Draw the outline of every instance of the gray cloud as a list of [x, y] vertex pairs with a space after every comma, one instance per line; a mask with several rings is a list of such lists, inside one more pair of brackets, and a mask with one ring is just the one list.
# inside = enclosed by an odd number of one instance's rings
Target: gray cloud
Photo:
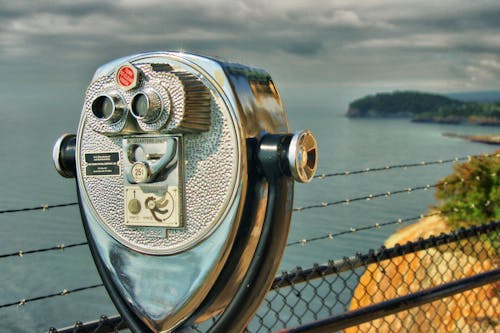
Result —
[[371, 82], [375, 85], [398, 88], [399, 84], [408, 84], [410, 89], [428, 83], [437, 90], [480, 89], [500, 83], [500, 73], [488, 68], [488, 64], [497, 62], [500, 49], [500, 39], [497, 32], [500, 27], [500, 3], [493, 1], [444, 0], [440, 1], [405, 1], [379, 0], [367, 2], [337, 1], [323, 1], [312, 3], [301, 1], [233, 1], [227, 0], [205, 1], [144, 1], [126, 0], [117, 2], [89, 1], [52, 1], [48, 2], [0, 1], [0, 68], [5, 71], [16, 72], [18, 68], [28, 69], [32, 79], [50, 76], [55, 80], [77, 79], [103, 62], [126, 54], [159, 49], [181, 49], [258, 65], [267, 68], [273, 75], [292, 84], [299, 77], [300, 82], [323, 82], [327, 84], [364, 87]]

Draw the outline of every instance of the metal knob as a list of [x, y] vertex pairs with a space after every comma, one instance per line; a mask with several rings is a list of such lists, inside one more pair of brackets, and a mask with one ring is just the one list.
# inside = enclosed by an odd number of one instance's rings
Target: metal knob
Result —
[[135, 162], [132, 166], [130, 172], [130, 176], [134, 183], [141, 184], [141, 183], [145, 183], [151, 181], [154, 175], [152, 169], [150, 165], [151, 164], [146, 161], [143, 161], [139, 162]]
[[59, 137], [54, 145], [52, 155], [53, 160], [55, 168], [60, 175], [66, 178], [74, 178], [76, 175], [76, 163], [75, 159], [76, 141], [76, 134], [64, 134]]
[[318, 163], [318, 152], [316, 139], [309, 130], [304, 130], [295, 133], [292, 138], [289, 147], [287, 156], [289, 165], [290, 171], [295, 180], [302, 183], [307, 183], [313, 178], [316, 172]]

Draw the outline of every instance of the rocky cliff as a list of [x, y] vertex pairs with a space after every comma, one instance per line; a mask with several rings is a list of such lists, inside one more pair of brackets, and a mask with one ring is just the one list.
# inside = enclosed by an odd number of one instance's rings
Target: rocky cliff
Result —
[[[417, 252], [369, 266], [361, 277], [351, 302], [351, 310], [400, 296], [486, 271], [499, 266], [498, 258], [494, 259], [487, 247], [480, 241], [472, 243], [467, 240]], [[488, 285], [393, 315], [388, 316], [346, 330], [347, 333], [362, 332], [487, 332], [500, 332], [500, 283]], [[450, 231], [449, 227], [440, 215], [422, 218], [419, 223], [403, 228], [387, 239], [385, 246], [390, 247], [412, 241]]]

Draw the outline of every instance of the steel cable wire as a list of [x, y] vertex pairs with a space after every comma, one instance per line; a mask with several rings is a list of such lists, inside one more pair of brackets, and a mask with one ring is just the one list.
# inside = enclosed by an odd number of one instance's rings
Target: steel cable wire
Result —
[[[362, 200], [368, 200], [376, 198], [384, 197], [388, 197], [394, 194], [409, 193], [413, 191], [432, 188], [438, 186], [438, 184], [433, 185], [418, 186], [413, 188], [408, 188], [391, 192], [386, 192], [372, 195], [372, 194], [365, 196], [333, 202], [317, 204], [303, 207], [294, 208], [293, 210], [298, 212], [299, 211], [316, 208], [320, 208], [325, 207], [342, 204], [346, 204]], [[10, 257], [16, 256], [21, 257], [27, 254], [30, 254], [44, 252], [59, 250], [63, 250], [64, 248], [68, 248], [86, 245], [88, 242], [82, 242], [78, 243], [66, 245], [62, 244], [55, 246], [44, 248], [32, 250], [24, 251], [20, 250], [15, 252], [0, 254], [0, 259]], [[352, 228], [346, 231], [342, 232], [338, 234], [351, 233], [352, 232]], [[357, 230], [364, 230], [367, 228], [364, 227]], [[386, 223], [380, 224], [385, 225]]]
[[343, 235], [350, 234], [361, 231], [365, 231], [373, 229], [379, 229], [385, 226], [400, 224], [416, 221], [423, 218], [438, 215], [441, 213], [439, 212], [432, 212], [434, 213], [424, 214], [417, 216], [406, 218], [401, 218], [381, 223], [374, 223], [376, 224], [360, 227], [353, 227], [348, 230], [344, 230], [339, 232], [334, 233], [330, 233], [323, 235], [291, 242], [285, 246], [301, 245], [305, 245], [311, 242], [327, 239], [332, 239], [339, 236]]
[[13, 213], [28, 211], [32, 211], [39, 210], [45, 211], [51, 208], [59, 208], [64, 207], [73, 206], [78, 204], [78, 202], [69, 202], [71, 203], [66, 203], [56, 204], [50, 205], [46, 204], [39, 206], [22, 208], [14, 209], [10, 209], [0, 210], [0, 214]]
[[[293, 211], [298, 212], [305, 210], [317, 208], [322, 208], [355, 202], [365, 200], [369, 200], [384, 197], [388, 198], [394, 195], [405, 193], [411, 193], [420, 190], [427, 190], [431, 188], [434, 188], [440, 185], [447, 185], [452, 183], [439, 183], [432, 185], [427, 185], [411, 187], [390, 192], [386, 192], [375, 194], [371, 194], [363, 196], [331, 202], [325, 202], [308, 206], [294, 208]], [[0, 254], [0, 259], [15, 256], [21, 257], [27, 254], [30, 254], [44, 252], [59, 250], [66, 248], [76, 247], [80, 246], [87, 245], [87, 242], [83, 242], [67, 245], [62, 244], [55, 246], [44, 248], [24, 251], [20, 250], [10, 253]], [[374, 226], [357, 228], [351, 228], [348, 230], [340, 232], [332, 236], [343, 234], [352, 233], [353, 231], [358, 231], [372, 229], [377, 227], [377, 223]], [[379, 224], [379, 226], [384, 226], [390, 224], [396, 224], [400, 220], [396, 220], [396, 222], [392, 221]], [[403, 220], [405, 222], [416, 219], [412, 217]]]
[[66, 245], [64, 244], [58, 244], [60, 245], [50, 247], [24, 251], [20, 250], [16, 252], [8, 253], [4, 254], [0, 254], [0, 259], [3, 258], [11, 257], [15, 256], [22, 257], [27, 254], [46, 252], [59, 250], [61, 251], [68, 248], [83, 246], [89, 244], [86, 242], [82, 242], [78, 243], [75, 243]]
[[394, 169], [404, 169], [408, 168], [419, 167], [452, 163], [456, 163], [462, 161], [469, 161], [473, 158], [478, 157], [493, 157], [491, 156], [499, 157], [500, 154], [496, 153], [486, 154], [474, 155], [444, 159], [430, 161], [426, 161], [407, 163], [375, 167], [371, 167], [350, 171], [344, 171], [329, 173], [324, 173], [316, 175], [314, 178], [319, 179], [323, 179], [332, 177], [343, 176], [347, 176], [359, 174], [364, 174], [372, 172], [393, 170]]
[[62, 291], [40, 296], [28, 298], [24, 298], [14, 302], [5, 303], [0, 305], [0, 309], [15, 306], [22, 306], [30, 302], [61, 296], [65, 296], [70, 294], [100, 287], [104, 286], [101, 282], [100, 284], [96, 284], [77, 288], [68, 290], [69, 289], [63, 289]]
[[[486, 154], [465, 156], [431, 161], [425, 161], [402, 164], [397, 164], [380, 167], [371, 167], [357, 170], [329, 173], [325, 173], [317, 175], [313, 178], [321, 179], [338, 176], [346, 176], [358, 174], [364, 174], [379, 171], [386, 171], [394, 169], [426, 166], [450, 163], [455, 163], [461, 161], [470, 160], [475, 157], [500, 157], [499, 153], [495, 153], [491, 154]], [[69, 203], [65, 203], [48, 205], [48, 204], [32, 207], [0, 210], [0, 214], [13, 213], [28, 211], [41, 210], [45, 211], [52, 208], [57, 208], [78, 205], [78, 202], [71, 202]]]
[[345, 199], [331, 202], [323, 202], [318, 204], [314, 204], [307, 206], [297, 207], [292, 210], [295, 212], [300, 212], [304, 210], [312, 209], [317, 208], [322, 208], [344, 204], [348, 204], [352, 202], [374, 199], [384, 197], [388, 198], [394, 195], [405, 193], [410, 193], [421, 190], [426, 190], [437, 187], [437, 186], [451, 184], [449, 183], [439, 183], [431, 185], [423, 185], [405, 188], [405, 189], [398, 190], [366, 195], [349, 199]]
[[[389, 221], [361, 227], [352, 227], [348, 230], [341, 231], [334, 233], [328, 233], [323, 235], [300, 240], [288, 243], [286, 246], [301, 245], [305, 245], [311, 242], [327, 239], [332, 239], [335, 237], [347, 234], [350, 234], [361, 231], [365, 231], [373, 229], [379, 229], [385, 226], [400, 224], [416, 221], [428, 217], [440, 215], [442, 212], [438, 210], [434, 210], [429, 213], [425, 214], [421, 214], [417, 216], [397, 219]], [[483, 205], [486, 207], [491, 204], [489, 200]], [[455, 212], [461, 211], [462, 209], [455, 208]], [[451, 184], [450, 182], [445, 184]]]

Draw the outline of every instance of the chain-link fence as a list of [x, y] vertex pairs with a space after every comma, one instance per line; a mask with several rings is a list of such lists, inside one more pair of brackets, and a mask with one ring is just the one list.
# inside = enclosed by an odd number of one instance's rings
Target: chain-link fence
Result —
[[[276, 279], [263, 304], [249, 327], [250, 332], [272, 332], [284, 327], [292, 327], [329, 317], [340, 315], [350, 310], [362, 309], [372, 305], [496, 269], [500, 263], [500, 222], [490, 224], [458, 231], [387, 248], [365, 254], [330, 262], [326, 265], [316, 265], [312, 268], [305, 270], [299, 268], [293, 272], [284, 274]], [[345, 329], [345, 332], [493, 332], [500, 329], [500, 282], [492, 283], [401, 312]]]
[[[298, 268], [292, 272], [285, 272], [275, 280], [264, 302], [248, 328], [250, 333], [273, 332], [288, 327], [294, 327], [327, 318], [339, 329], [327, 330], [331, 332], [342, 330], [347, 333], [364, 332], [498, 332], [500, 328], [500, 283], [498, 269], [500, 262], [500, 222], [494, 222], [486, 225], [477, 226], [410, 242], [403, 245], [396, 244], [390, 247], [333, 261], [306, 269]], [[119, 316], [111, 319], [103, 318], [90, 326], [78, 324], [70, 328], [50, 332], [112, 332], [124, 328]], [[373, 320], [373, 306], [411, 295], [415, 295], [411, 302], [405, 299], [395, 308], [392, 304], [392, 314]], [[425, 291], [454, 282], [450, 296], [440, 298], [439, 293], [432, 302], [418, 301], [421, 296], [430, 296]], [[486, 284], [460, 285], [464, 281], [487, 272], [494, 273]], [[204, 332], [214, 321], [210, 321], [194, 328], [198, 332]], [[349, 322], [347, 314], [358, 314], [355, 321]], [[380, 306], [377, 311], [384, 313], [391, 313]], [[413, 306], [413, 302], [424, 305]]]

